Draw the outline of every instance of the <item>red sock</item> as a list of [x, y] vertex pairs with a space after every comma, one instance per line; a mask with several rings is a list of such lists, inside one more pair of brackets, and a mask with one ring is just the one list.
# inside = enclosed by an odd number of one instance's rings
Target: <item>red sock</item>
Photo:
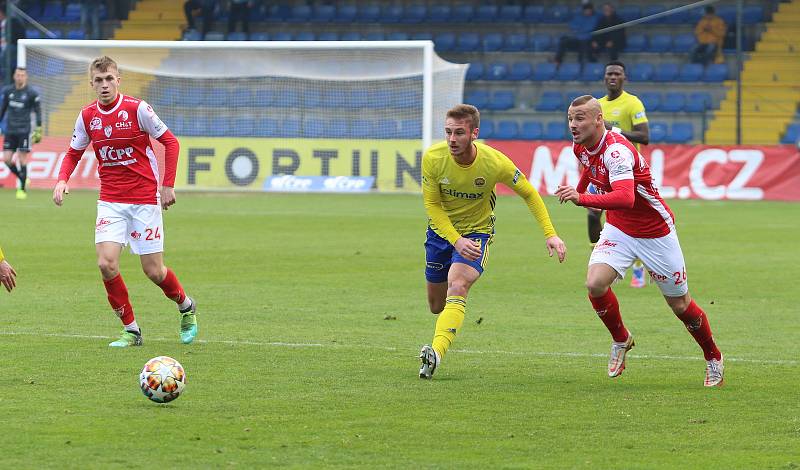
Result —
[[683, 314], [677, 316], [685, 325], [689, 332], [702, 349], [706, 360], [714, 359], [721, 360], [721, 354], [714, 341], [708, 319], [704, 311], [692, 300]]
[[110, 280], [103, 280], [107, 293], [108, 301], [124, 325], [128, 325], [135, 320], [134, 313], [129, 301], [128, 291], [120, 273], [117, 276]]
[[595, 297], [589, 296], [592, 305], [598, 316], [605, 325], [611, 334], [614, 342], [623, 342], [627, 340], [628, 336], [627, 329], [624, 327], [619, 309], [619, 304], [617, 298], [610, 287], [602, 297]]
[[170, 299], [179, 304], [185, 300], [186, 296], [183, 289], [174, 272], [167, 268], [167, 273], [165, 277], [158, 286], [162, 289], [165, 295]]

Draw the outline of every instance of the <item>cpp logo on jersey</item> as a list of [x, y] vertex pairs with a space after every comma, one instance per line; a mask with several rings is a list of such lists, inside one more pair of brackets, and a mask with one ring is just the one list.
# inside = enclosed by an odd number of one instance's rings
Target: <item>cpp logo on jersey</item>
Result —
[[90, 131], [94, 130], [98, 130], [102, 129], [102, 120], [98, 117], [94, 117], [90, 122]]
[[123, 121], [127, 121], [129, 117], [128, 113], [126, 110], [122, 110], [118, 113], [117, 117]]

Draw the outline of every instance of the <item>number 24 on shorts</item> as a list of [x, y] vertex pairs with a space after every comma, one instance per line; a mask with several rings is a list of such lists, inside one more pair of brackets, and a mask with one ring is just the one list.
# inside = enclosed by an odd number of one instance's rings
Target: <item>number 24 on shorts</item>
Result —
[[155, 227], [155, 229], [151, 228], [146, 228], [145, 231], [145, 240], [149, 240], [148, 241], [157, 239], [161, 239], [160, 227]]

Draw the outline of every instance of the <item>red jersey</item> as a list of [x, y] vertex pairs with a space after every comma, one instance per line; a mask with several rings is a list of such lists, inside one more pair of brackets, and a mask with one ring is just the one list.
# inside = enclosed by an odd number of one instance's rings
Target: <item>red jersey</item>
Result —
[[[160, 179], [157, 159], [151, 144], [150, 137], [158, 139], [169, 130], [145, 101], [120, 94], [113, 104], [105, 106], [95, 101], [82, 109], [77, 119], [70, 147], [77, 151], [82, 151], [91, 143], [98, 162], [98, 172], [100, 180], [100, 200], [108, 202], [138, 204], [159, 204], [158, 186]], [[65, 176], [61, 174], [60, 179], [66, 179], [75, 167], [73, 166]]]
[[588, 183], [592, 183], [597, 189], [597, 193], [601, 195], [612, 191], [612, 183], [624, 180], [633, 180], [634, 202], [631, 208], [607, 209], [607, 222], [634, 238], [658, 238], [668, 235], [674, 228], [674, 215], [659, 194], [654, 184], [647, 163], [631, 142], [619, 133], [606, 131], [598, 144], [592, 149], [573, 143], [573, 151], [582, 166], [581, 182], [578, 186], [578, 192], [584, 191]]

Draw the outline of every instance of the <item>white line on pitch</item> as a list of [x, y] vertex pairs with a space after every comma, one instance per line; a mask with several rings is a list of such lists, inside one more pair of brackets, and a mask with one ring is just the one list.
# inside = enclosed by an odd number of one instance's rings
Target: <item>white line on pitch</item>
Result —
[[[359, 348], [376, 349], [390, 351], [397, 351], [403, 348], [380, 346], [372, 346], [353, 344], [338, 344], [275, 342], [265, 342], [242, 340], [213, 340], [200, 339], [195, 342], [202, 344], [221, 344], [255, 346], [268, 346], [306, 348]], [[592, 353], [561, 352], [521, 351], [488, 350], [454, 349], [452, 351], [464, 354], [487, 355], [506, 355], [552, 357], [601, 358], [605, 358], [608, 354]], [[20, 332], [0, 331], [0, 336], [30, 336], [85, 339], [115, 339], [115, 336], [27, 332]], [[746, 363], [795, 366], [800, 365], [800, 361], [776, 359], [777, 360], [739, 358], [726, 356], [725, 361]], [[701, 356], [690, 357], [686, 356], [656, 355], [639, 355], [629, 353], [629, 357], [645, 359], [672, 360], [704, 360]], [[174, 342], [174, 339], [148, 337], [147, 341], [162, 342]]]

